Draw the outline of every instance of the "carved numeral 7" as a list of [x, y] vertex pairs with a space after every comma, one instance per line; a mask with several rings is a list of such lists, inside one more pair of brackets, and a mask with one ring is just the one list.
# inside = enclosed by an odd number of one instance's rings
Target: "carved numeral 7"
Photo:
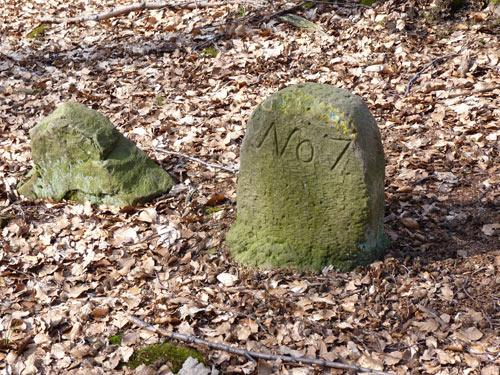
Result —
[[333, 171], [334, 169], [339, 163], [342, 158], [349, 147], [351, 143], [351, 141], [350, 140], [340, 139], [334, 139], [330, 138], [330, 140], [337, 142], [339, 142], [343, 145], [341, 151], [335, 159], [334, 163], [333, 164], [330, 169], [331, 170]]

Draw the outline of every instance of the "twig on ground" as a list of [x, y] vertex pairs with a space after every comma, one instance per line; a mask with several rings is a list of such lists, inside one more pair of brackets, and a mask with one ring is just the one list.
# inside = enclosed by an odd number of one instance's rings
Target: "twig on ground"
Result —
[[266, 22], [272, 19], [295, 11], [298, 10], [304, 6], [309, 1], [302, 1], [302, 2], [296, 5], [289, 8], [283, 9], [282, 9], [264, 17], [263, 17], [262, 21]]
[[442, 328], [446, 328], [447, 326], [447, 324], [437, 313], [430, 309], [420, 304], [418, 304], [416, 305], [419, 310], [432, 317], [439, 323]]
[[[297, 10], [304, 6], [308, 1], [302, 1], [298, 4], [285, 9], [281, 9], [275, 12], [268, 15], [263, 15], [258, 10], [256, 13], [248, 15], [243, 18], [236, 21], [231, 21], [226, 23], [223, 30], [231, 30], [231, 25], [248, 24], [258, 21], [261, 22], [267, 22], [272, 19], [280, 16]], [[222, 31], [212, 35], [206, 40], [199, 43], [194, 47], [195, 50], [199, 50], [217, 42], [222, 39], [226, 38], [230, 33], [226, 31]]]
[[190, 335], [166, 331], [149, 324], [133, 316], [128, 316], [129, 321], [139, 327], [158, 334], [162, 336], [181, 341], [201, 345], [207, 346], [212, 349], [220, 350], [248, 358], [250, 357], [259, 359], [276, 361], [280, 360], [283, 362], [308, 364], [309, 365], [317, 365], [330, 368], [349, 370], [380, 375], [390, 375], [390, 373], [357, 366], [314, 358], [300, 357], [296, 357], [288, 355], [276, 355], [246, 350], [233, 347], [225, 344], [212, 342]]
[[207, 47], [213, 44], [226, 37], [227, 33], [225, 32], [219, 32], [212, 35], [211, 35], [205, 40], [196, 44], [193, 48], [195, 50], [199, 50]]
[[110, 11], [102, 13], [69, 18], [45, 18], [41, 19], [41, 23], [77, 23], [89, 21], [100, 21], [137, 11], [150, 10], [158, 10], [167, 8], [172, 9], [189, 9], [204, 8], [218, 5], [212, 2], [202, 1], [189, 1], [184, 3], [176, 4], [169, 2], [149, 2], [143, 1], [143, 2], [120, 7], [115, 8]]
[[458, 97], [463, 96], [469, 96], [477, 94], [485, 93], [493, 91], [497, 89], [500, 89], [500, 85], [495, 85], [497, 86], [493, 86], [481, 89], [468, 91], [461, 92], [459, 93], [451, 94], [446, 97], [440, 98], [441, 99], [449, 99]]
[[311, 0], [309, 1], [315, 4], [323, 4], [329, 6], [334, 6], [348, 8], [364, 8], [368, 9], [372, 8], [372, 6], [360, 3], [352, 2], [342, 2], [338, 1], [334, 2], [326, 0]]
[[452, 53], [454, 54], [450, 54], [438, 57], [432, 60], [428, 63], [423, 66], [409, 81], [406, 88], [405, 93], [406, 97], [409, 93], [415, 81], [430, 67], [438, 63], [441, 63], [451, 58], [455, 57], [459, 55], [459, 53]]
[[10, 60], [16, 62], [18, 61], [14, 58], [4, 53], [0, 52], [0, 57], [2, 57], [8, 60]]
[[239, 169], [229, 167], [219, 164], [206, 162], [198, 158], [186, 155], [179, 152], [171, 151], [162, 148], [156, 147], [155, 150], [165, 154], [169, 154], [178, 156], [203, 165], [209, 168], [221, 169], [222, 170], [232, 173], [237, 173]]

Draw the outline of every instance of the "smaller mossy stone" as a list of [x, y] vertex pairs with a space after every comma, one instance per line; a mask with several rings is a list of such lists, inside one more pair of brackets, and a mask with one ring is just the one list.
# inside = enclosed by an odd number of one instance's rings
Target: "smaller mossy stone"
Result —
[[330, 264], [342, 272], [370, 262], [382, 255], [386, 244], [383, 228], [384, 206], [384, 155], [379, 131], [374, 119], [363, 100], [345, 90], [328, 85], [308, 83], [288, 87], [275, 93], [256, 108], [249, 121], [241, 150], [237, 192], [237, 219], [227, 235], [227, 243], [234, 258], [243, 264], [264, 268], [288, 268], [317, 271]]
[[195, 359], [201, 363], [205, 362], [202, 354], [194, 349], [179, 345], [175, 345], [165, 341], [164, 343], [148, 345], [134, 352], [130, 359], [126, 364], [126, 366], [134, 369], [143, 364], [148, 365], [161, 362], [170, 364], [172, 372], [176, 373], [181, 369], [184, 362], [190, 357]]
[[168, 192], [173, 184], [171, 177], [132, 142], [120, 133], [105, 116], [78, 103], [69, 102], [60, 106], [30, 131], [31, 147], [34, 165], [25, 182], [19, 186], [18, 191], [23, 195], [30, 198], [46, 198], [58, 201], [65, 199], [81, 202], [88, 201], [92, 203], [112, 205], [120, 207], [136, 204]]

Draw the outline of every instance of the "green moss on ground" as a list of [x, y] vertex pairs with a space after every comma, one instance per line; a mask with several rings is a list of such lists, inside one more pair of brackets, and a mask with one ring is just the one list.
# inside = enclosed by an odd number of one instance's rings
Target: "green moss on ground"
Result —
[[244, 5], [240, 5], [239, 7], [238, 5], [237, 13], [238, 17], [245, 17], [248, 13], [248, 11]]
[[218, 49], [214, 46], [212, 45], [202, 50], [202, 53], [204, 56], [213, 58], [217, 57], [219, 53]]
[[123, 336], [120, 332], [119, 334], [114, 335], [109, 337], [108, 340], [111, 345], [121, 345], [122, 340]]
[[176, 373], [181, 369], [184, 362], [190, 357], [195, 358], [198, 362], [203, 363], [205, 362], [202, 354], [194, 349], [173, 344], [168, 342], [165, 342], [160, 344], [154, 344], [146, 346], [134, 352], [134, 353], [130, 359], [125, 365], [133, 369], [134, 369], [143, 364], [148, 365], [161, 361], [161, 363], [170, 363], [172, 372]]
[[159, 107], [163, 106], [165, 104], [166, 98], [164, 96], [160, 95], [159, 95], [155, 97], [155, 104]]
[[49, 25], [47, 24], [41, 23], [29, 32], [26, 36], [27, 38], [32, 39], [36, 39], [40, 38], [44, 36], [47, 29], [49, 29]]
[[205, 208], [205, 212], [207, 215], [211, 215], [224, 209], [224, 207], [218, 206], [214, 207], [207, 207]]

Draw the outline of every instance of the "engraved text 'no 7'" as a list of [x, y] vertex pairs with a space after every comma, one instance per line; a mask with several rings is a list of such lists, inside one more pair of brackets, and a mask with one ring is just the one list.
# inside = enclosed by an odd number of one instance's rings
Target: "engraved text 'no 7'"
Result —
[[[290, 144], [292, 139], [296, 135], [298, 136], [300, 132], [300, 128], [293, 128], [289, 133], [282, 147], [280, 148], [276, 126], [273, 122], [266, 130], [261, 140], [257, 143], [256, 147], [261, 148], [267, 138], [271, 137], [274, 144], [274, 150], [279, 158], [284, 154]], [[297, 144], [295, 148], [296, 159], [306, 163], [313, 161], [315, 154], [315, 149], [311, 140], [307, 139], [301, 139]], [[340, 151], [334, 159], [334, 161], [330, 168], [331, 171], [337, 166], [349, 147], [351, 140], [332, 138], [325, 135], [325, 137], [334, 142], [339, 142], [341, 147], [336, 150], [340, 149]]]

